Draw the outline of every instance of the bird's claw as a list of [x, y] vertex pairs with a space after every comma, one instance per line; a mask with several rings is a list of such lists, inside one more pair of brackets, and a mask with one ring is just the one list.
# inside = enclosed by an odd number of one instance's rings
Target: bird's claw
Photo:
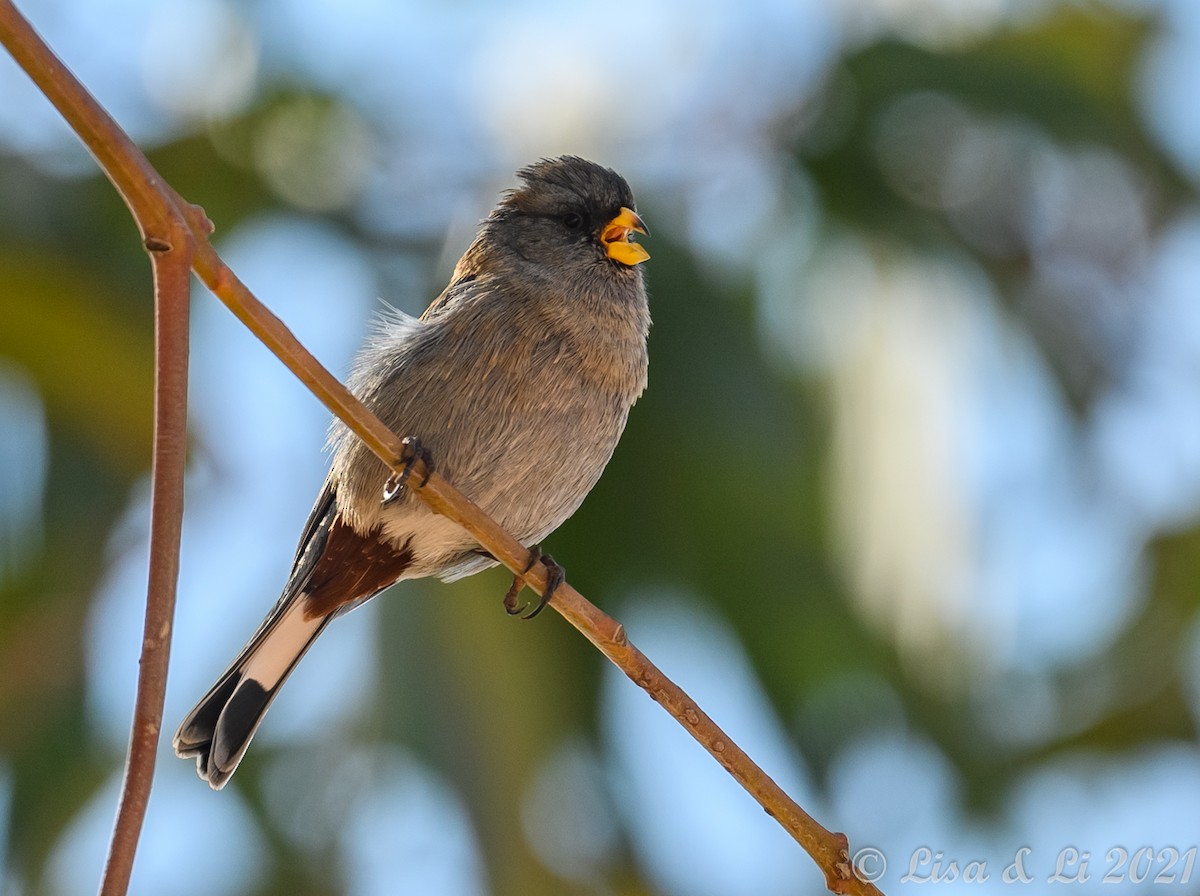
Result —
[[[526, 620], [536, 617], [551, 599], [555, 591], [565, 579], [564, 569], [549, 555], [543, 553], [539, 545], [535, 545], [529, 548], [530, 558], [522, 573], [514, 575], [512, 584], [506, 593], [503, 602], [506, 613], [511, 616], [521, 615]], [[540, 560], [546, 568], [546, 586], [536, 605], [527, 613], [523, 612], [528, 608], [528, 604], [517, 606], [517, 597], [522, 588], [527, 584], [524, 577]]]
[[515, 575], [512, 584], [506, 593], [503, 600], [503, 605], [506, 613], [511, 616], [516, 616], [521, 614], [525, 610], [528, 605], [524, 604], [520, 606], [517, 605], [517, 596], [525, 583], [523, 578]]
[[418, 438], [407, 437], [402, 440], [402, 451], [399, 462], [404, 464], [403, 469], [392, 474], [385, 484], [383, 494], [383, 503], [386, 504], [396, 500], [400, 497], [410, 476], [415, 463], [419, 460], [422, 464], [423, 476], [417, 488], [422, 488], [427, 484], [434, 469], [434, 465], [430, 451], [424, 447]]

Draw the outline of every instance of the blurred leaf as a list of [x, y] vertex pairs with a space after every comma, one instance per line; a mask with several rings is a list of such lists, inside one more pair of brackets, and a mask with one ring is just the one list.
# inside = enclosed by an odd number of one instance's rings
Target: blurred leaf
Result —
[[938, 242], [953, 241], [935, 214], [914, 207], [896, 195], [879, 173], [873, 131], [881, 113], [898, 98], [916, 91], [932, 91], [956, 98], [976, 113], [1026, 120], [1067, 143], [1097, 143], [1126, 153], [1164, 179], [1170, 192], [1191, 191], [1190, 184], [1169, 162], [1147, 134], [1133, 101], [1131, 84], [1150, 28], [1094, 4], [1086, 8], [1056, 7], [1025, 27], [1007, 28], [963, 50], [938, 52], [891, 40], [873, 44], [846, 58], [831, 84], [832, 93], [823, 115], [838, 117], [838, 122], [816, 123], [816, 131], [831, 129], [842, 138], [809, 154], [801, 143], [800, 157], [822, 187], [822, 199], [833, 213], [866, 227], [884, 230], [893, 238]]
[[[121, 304], [108, 294], [105, 283], [63, 257], [32, 249], [0, 248], [0, 269], [4, 270], [3, 299], [0, 303], [0, 353], [22, 365], [37, 381], [54, 428], [85, 442], [123, 476], [148, 467], [152, 428], [152, 379], [153, 347], [150, 335], [135, 329], [109, 310]], [[152, 306], [152, 291], [147, 264], [145, 302]]]

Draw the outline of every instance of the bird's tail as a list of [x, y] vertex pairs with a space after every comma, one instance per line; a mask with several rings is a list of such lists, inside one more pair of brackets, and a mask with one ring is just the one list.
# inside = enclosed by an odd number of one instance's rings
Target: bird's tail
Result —
[[221, 789], [237, 767], [272, 701], [289, 675], [332, 616], [305, 618], [303, 595], [292, 595], [289, 600], [285, 597], [264, 622], [260, 629], [209, 691], [183, 720], [173, 739], [175, 753], [181, 757], [196, 756], [198, 774], [214, 789]]

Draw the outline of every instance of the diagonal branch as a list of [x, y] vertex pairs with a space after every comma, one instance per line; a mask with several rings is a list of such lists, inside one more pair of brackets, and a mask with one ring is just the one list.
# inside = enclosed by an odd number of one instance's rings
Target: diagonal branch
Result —
[[[877, 893], [875, 886], [852, 875], [845, 835], [829, 832], [802, 809], [701, 710], [690, 697], [629, 642], [623, 627], [564, 582], [555, 591], [549, 604], [584, 634], [603, 654], [669, 712], [812, 856], [825, 873], [828, 888], [836, 893]], [[287, 366], [393, 470], [400, 473], [406, 465], [402, 441], [362, 405], [307, 350], [275, 315], [259, 302], [205, 241], [198, 246], [195, 269], [204, 282]], [[532, 557], [527, 549], [434, 470], [422, 487], [425, 471], [421, 468], [408, 478], [408, 487], [434, 510], [463, 526], [488, 552], [510, 570], [521, 575], [535, 592], [542, 595], [547, 584], [545, 567], [539, 562], [525, 574]], [[194, 227], [203, 227], [202, 218], [196, 218]]]
[[[554, 592], [548, 605], [555, 609], [637, 685], [641, 687], [669, 713], [789, 832], [825, 872], [829, 889], [837, 893], [877, 893], [873, 886], [852, 876], [848, 853], [848, 841], [844, 834], [829, 832], [792, 800], [680, 687], [657, 668], [628, 638], [623, 626], [600, 610], [564, 581]], [[422, 486], [425, 470], [415, 468], [407, 485], [434, 510], [460, 524], [510, 570], [517, 572], [526, 569], [531, 554], [482, 510], [433, 470]], [[546, 569], [540, 562], [522, 576], [538, 595], [543, 594], [547, 583]]]
[[[187, 334], [187, 273], [189, 265], [218, 297], [336, 415], [397, 473], [405, 467], [403, 444], [303, 347], [285, 325], [250, 293], [207, 241], [211, 226], [201, 210], [184, 202], [161, 178], [129, 138], [53, 54], [9, 0], [0, 0], [0, 40], [84, 141], [128, 205], [154, 261], [157, 321], [156, 431], [150, 581], [138, 693], [124, 787], [103, 887], [103, 896], [120, 896], [126, 891], [153, 775], [154, 755], [161, 723], [177, 569], [185, 430]], [[831, 833], [809, 816], [680, 689], [630, 643], [623, 628], [564, 582], [549, 602], [632, 680], [663, 706], [809, 853], [824, 872], [829, 889], [838, 893], [872, 894], [880, 891], [851, 872], [845, 835]], [[547, 584], [545, 568], [539, 563], [526, 574], [530, 553], [435, 471], [422, 487], [409, 480], [414, 492], [433, 509], [464, 526], [492, 555], [542, 595]]]

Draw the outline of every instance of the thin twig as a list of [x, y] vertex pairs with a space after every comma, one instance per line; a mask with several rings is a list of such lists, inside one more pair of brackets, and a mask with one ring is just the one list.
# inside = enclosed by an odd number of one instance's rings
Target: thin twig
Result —
[[[554, 592], [549, 604], [588, 639], [618, 668], [668, 711], [810, 854], [825, 873], [828, 888], [835, 893], [874, 893], [877, 889], [852, 875], [845, 834], [829, 832], [808, 814], [727, 735], [697, 704], [628, 640], [624, 627], [591, 603], [565, 581]], [[426, 470], [415, 468], [407, 483], [434, 510], [461, 525], [510, 570], [518, 572], [527, 568], [530, 553], [514, 538], [434, 470], [422, 486]], [[522, 576], [535, 593], [543, 594], [547, 583], [545, 566], [539, 563]]]
[[127, 204], [152, 260], [155, 307], [155, 366], [154, 431], [147, 596], [134, 709], [121, 794], [100, 888], [101, 896], [123, 896], [127, 891], [152, 787], [165, 698], [178, 573], [182, 521], [186, 443], [189, 300], [192, 260], [196, 243], [170, 192], [144, 155], [64, 65], [8, 0], [1, 0], [0, 5], [0, 41], [76, 131]]
[[[404, 466], [401, 440], [373, 415], [299, 343], [285, 325], [252, 295], [207, 242], [211, 226], [199, 208], [187, 204], [164, 183], [143, 155], [31, 29], [9, 0], [0, 0], [0, 39], [86, 143], [130, 207], [150, 250], [183, 249], [176, 226], [184, 219], [190, 231], [190, 263], [202, 280], [283, 363], [389, 467], [399, 472]], [[186, 366], [186, 284], [181, 305], [165, 299], [168, 275], [173, 296], [181, 278], [173, 263], [169, 272], [155, 263], [161, 329], [158, 342], [165, 353], [168, 339], [178, 353], [159, 374], [160, 427], [156, 432], [156, 475], [179, 474], [179, 481], [163, 481], [159, 529], [152, 524], [151, 588], [135, 722], [119, 819], [126, 816], [126, 804], [140, 802], [143, 815], [153, 773], [153, 746], [159, 734], [178, 553], [178, 518], [168, 521], [171, 489], [182, 486], [181, 469], [170, 467], [183, 447], [182, 415], [185, 392], [175, 379]], [[845, 836], [829, 832], [808, 815], [673, 683], [628, 641], [623, 628], [564, 582], [549, 602], [616, 665], [681, 723], [812, 856], [824, 872], [829, 889], [837, 893], [876, 894], [879, 890], [851, 873]], [[462, 524], [489, 552], [541, 594], [546, 586], [545, 569], [539, 563], [526, 573], [530, 552], [435, 472], [421, 488], [411, 478], [415, 493], [436, 511]], [[123, 862], [123, 869], [106, 868], [104, 896], [121, 896], [127, 887], [137, 830], [131, 843], [118, 848], [116, 830], [109, 866]], [[155, 672], [147, 672], [147, 655], [154, 659]], [[174, 534], [175, 551], [163, 548]]]
[[152, 476], [148, 587], [142, 647], [132, 725], [120, 801], [100, 890], [101, 896], [122, 896], [126, 893], [151, 790], [165, 697], [179, 561], [186, 447], [186, 407], [191, 240], [181, 226], [176, 247], [152, 253], [156, 308], [155, 369], [155, 425]]

